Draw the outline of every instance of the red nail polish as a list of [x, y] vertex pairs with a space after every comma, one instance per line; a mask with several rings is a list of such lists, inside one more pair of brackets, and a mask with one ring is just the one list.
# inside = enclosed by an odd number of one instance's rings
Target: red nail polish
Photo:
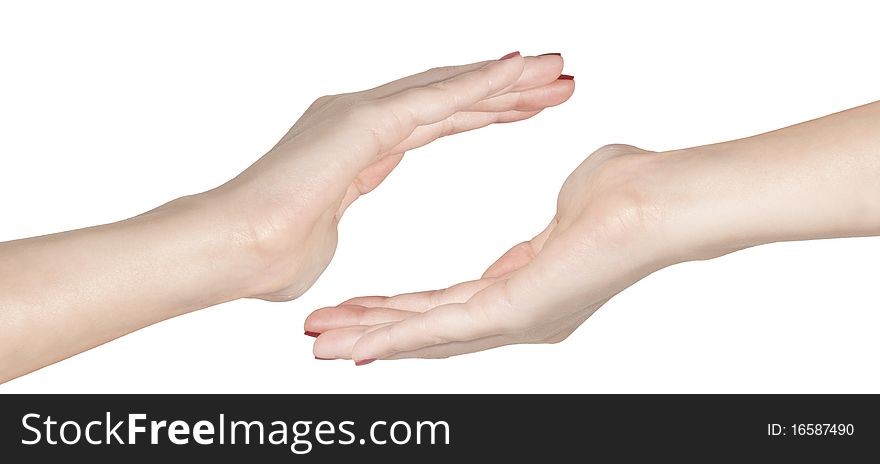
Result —
[[321, 333], [309, 331], [305, 331], [304, 334], [306, 336], [313, 337], [317, 337], [322, 334]]
[[561, 53], [555, 52], [551, 53], [546, 53], [538, 55], [539, 56], [561, 56]]
[[500, 58], [499, 61], [509, 59], [518, 56], [520, 56], [520, 52], [519, 51], [515, 51], [507, 54]]
[[562, 74], [556, 79], [561, 80], [574, 80], [574, 76], [570, 75]]
[[377, 359], [363, 359], [365, 360], [356, 361], [355, 364], [357, 366], [361, 366], [369, 364], [375, 361]]
[[333, 360], [336, 358], [327, 358], [315, 356], [315, 359], [318, 360]]

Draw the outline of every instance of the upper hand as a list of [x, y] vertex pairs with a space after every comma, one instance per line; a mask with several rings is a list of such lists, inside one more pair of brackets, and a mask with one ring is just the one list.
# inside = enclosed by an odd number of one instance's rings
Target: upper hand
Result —
[[437, 68], [361, 92], [318, 98], [273, 149], [235, 179], [207, 194], [214, 203], [222, 205], [230, 217], [245, 217], [244, 226], [235, 233], [254, 248], [253, 279], [248, 296], [272, 300], [289, 300], [299, 296], [312, 285], [331, 260], [337, 244], [337, 224], [347, 207], [360, 196], [374, 189], [400, 161], [406, 151], [426, 144], [441, 137], [489, 125], [526, 119], [569, 98], [574, 90], [573, 80], [558, 80], [564, 63], [560, 56], [523, 57], [518, 54], [508, 59], [481, 62], [460, 66]]

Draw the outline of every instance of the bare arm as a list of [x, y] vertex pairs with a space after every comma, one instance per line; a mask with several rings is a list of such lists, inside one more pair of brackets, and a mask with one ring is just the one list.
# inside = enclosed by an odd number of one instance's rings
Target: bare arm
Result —
[[650, 152], [626, 145], [608, 145], [588, 157], [565, 182], [559, 196], [556, 214], [542, 233], [511, 248], [478, 279], [445, 289], [386, 297], [359, 297], [330, 308], [318, 309], [307, 319], [305, 329], [322, 334], [313, 347], [317, 357], [352, 359], [363, 364], [371, 360], [417, 357], [445, 357], [517, 343], [561, 342], [614, 295], [658, 269], [683, 261], [712, 258], [751, 246], [781, 241], [880, 235], [880, 101], [754, 137], [706, 146], [666, 152]]
[[523, 120], [570, 98], [575, 83], [560, 74], [564, 63], [560, 56], [523, 57], [514, 52], [501, 59], [434, 69], [361, 92], [319, 98], [273, 149], [233, 180], [206, 193], [178, 199], [145, 214], [113, 224], [0, 244], [0, 383], [148, 325], [184, 313], [234, 299], [248, 297], [283, 302], [298, 297], [314, 283], [332, 258], [337, 242], [337, 225], [349, 204], [381, 183], [407, 151], [445, 136], [494, 124]]

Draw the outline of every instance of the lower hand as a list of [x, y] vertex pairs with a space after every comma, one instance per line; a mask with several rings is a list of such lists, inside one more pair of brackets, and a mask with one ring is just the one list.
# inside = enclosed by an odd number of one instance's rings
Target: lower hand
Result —
[[880, 103], [876, 102], [753, 137], [694, 148], [656, 153], [624, 145], [605, 146], [591, 155], [569, 176], [559, 195], [556, 215], [545, 230], [530, 240], [514, 246], [487, 270], [482, 278], [440, 290], [387, 297], [354, 298], [334, 308], [318, 309], [306, 319], [305, 330], [321, 334], [313, 345], [316, 357], [353, 359], [358, 362], [415, 357], [444, 357], [516, 343], [551, 343], [563, 340], [614, 295], [656, 270], [682, 261], [714, 258], [746, 247], [782, 241], [880, 235]]
[[596, 151], [573, 172], [560, 191], [556, 215], [545, 229], [532, 239], [514, 246], [487, 269], [480, 279], [461, 283], [444, 289], [386, 297], [362, 297], [349, 300], [335, 307], [319, 309], [307, 317], [305, 331], [320, 334], [314, 344], [315, 356], [324, 359], [352, 359], [362, 364], [376, 359], [441, 358], [517, 343], [555, 343], [564, 339], [614, 295], [651, 272], [681, 259], [672, 243], [662, 243], [655, 238], [664, 233], [660, 219], [662, 186], [660, 164], [662, 155], [623, 145], [611, 145]]

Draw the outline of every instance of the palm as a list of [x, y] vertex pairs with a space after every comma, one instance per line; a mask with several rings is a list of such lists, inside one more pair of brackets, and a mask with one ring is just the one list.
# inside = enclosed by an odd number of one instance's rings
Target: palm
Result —
[[547, 107], [563, 103], [573, 92], [573, 80], [557, 81], [563, 62], [557, 55], [475, 63], [457, 67], [437, 68], [358, 93], [323, 97], [317, 100], [272, 150], [240, 177], [266, 178], [265, 171], [271, 171], [270, 177], [279, 177], [279, 173], [290, 173], [285, 184], [313, 186], [307, 191], [288, 195], [287, 214], [278, 214], [267, 222], [273, 236], [282, 237], [271, 254], [288, 258], [278, 265], [280, 285], [269, 285], [270, 291], [256, 296], [267, 300], [289, 300], [297, 297], [312, 285], [332, 259], [337, 243], [337, 225], [345, 211], [358, 197], [376, 188], [400, 162], [404, 153], [444, 136], [471, 130], [495, 123], [511, 122], [529, 118]]
[[350, 300], [336, 307], [317, 310], [306, 321], [306, 330], [322, 334], [315, 343], [315, 354], [321, 358], [371, 359], [393, 359], [409, 357], [446, 357], [516, 343], [551, 343], [563, 340], [613, 295], [643, 276], [645, 270], [630, 255], [630, 250], [637, 247], [645, 212], [637, 206], [638, 191], [625, 188], [628, 166], [647, 152], [626, 146], [610, 146], [599, 150], [572, 173], [560, 192], [557, 213], [546, 229], [530, 240], [516, 245], [490, 266], [480, 279], [459, 284], [446, 289], [384, 297], [363, 297]]

